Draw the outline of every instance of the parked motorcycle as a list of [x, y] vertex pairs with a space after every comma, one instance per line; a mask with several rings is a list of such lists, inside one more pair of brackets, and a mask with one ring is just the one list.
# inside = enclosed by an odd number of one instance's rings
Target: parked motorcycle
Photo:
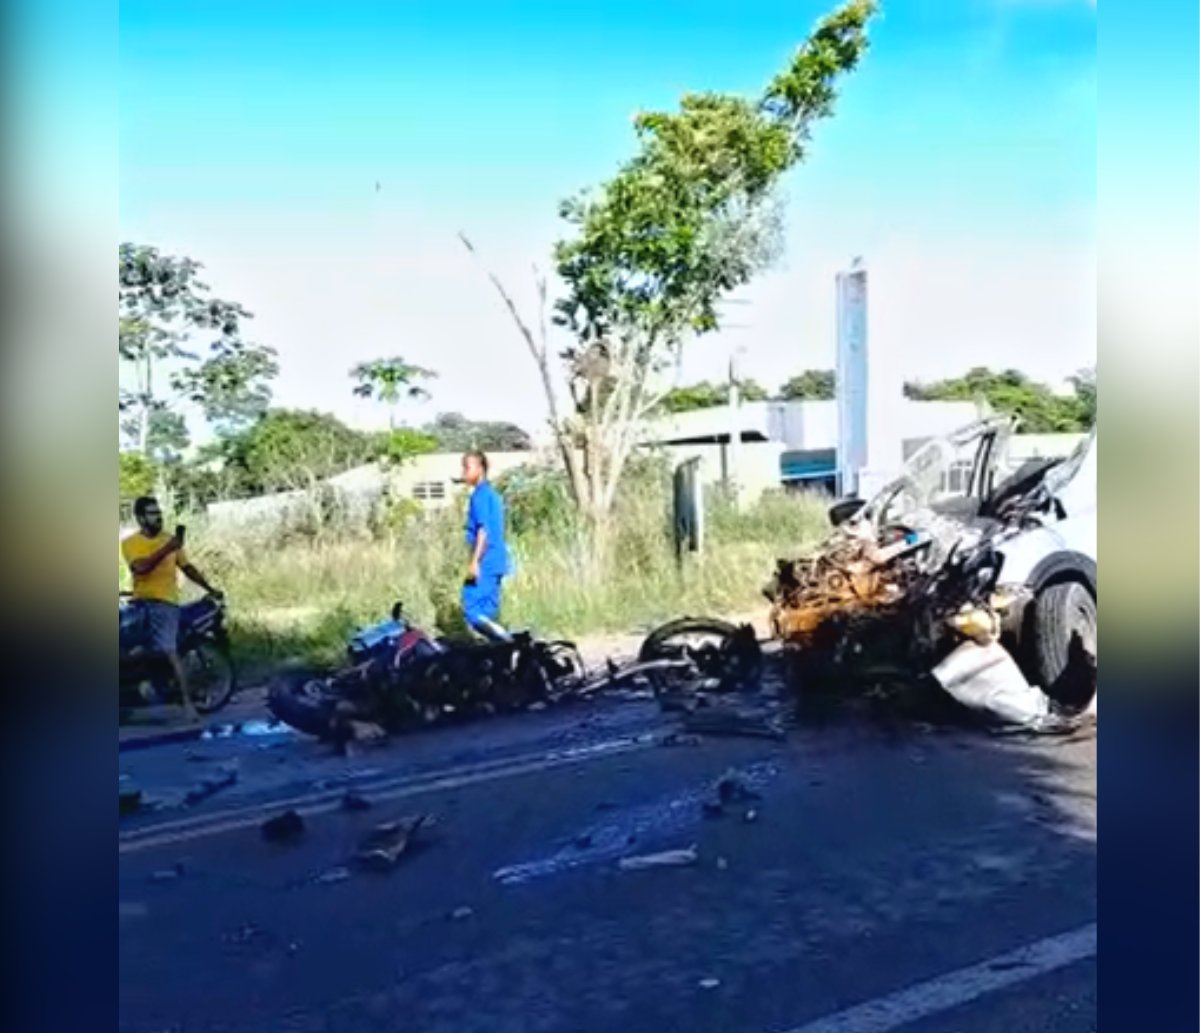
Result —
[[348, 738], [349, 721], [371, 722], [391, 733], [475, 714], [513, 711], [558, 698], [583, 676], [583, 662], [572, 642], [535, 640], [528, 632], [516, 632], [509, 642], [452, 643], [432, 636], [404, 617], [402, 603], [396, 603], [391, 618], [356, 633], [347, 644], [347, 664], [332, 673], [301, 667], [282, 672], [273, 679], [268, 694], [268, 707], [277, 718], [297, 730], [322, 739]]
[[[236, 676], [225, 626], [225, 603], [221, 598], [207, 597], [180, 606], [178, 650], [188, 675], [189, 694], [198, 713], [208, 714], [219, 710], [230, 701], [236, 689]], [[144, 613], [128, 593], [119, 593], [119, 704], [123, 718], [132, 710], [159, 702], [181, 702], [180, 690], [170, 665], [164, 656], [147, 648]], [[154, 697], [148, 700], [141, 690], [148, 683]]]

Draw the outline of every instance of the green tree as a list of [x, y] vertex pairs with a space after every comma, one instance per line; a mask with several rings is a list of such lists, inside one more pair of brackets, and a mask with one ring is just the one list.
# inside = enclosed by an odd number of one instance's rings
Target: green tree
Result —
[[436, 440], [438, 450], [446, 452], [460, 452], [475, 448], [487, 451], [529, 451], [532, 447], [532, 442], [528, 433], [518, 426], [509, 422], [477, 421], [471, 420], [459, 413], [442, 413], [421, 429]]
[[[661, 411], [669, 413], [680, 413], [727, 405], [730, 399], [730, 388], [728, 383], [714, 384], [708, 381], [702, 381], [695, 384], [674, 388], [663, 394], [658, 407]], [[739, 380], [739, 397], [742, 402], [763, 401], [769, 399], [769, 392], [761, 385], [752, 379]]]
[[1056, 393], [1048, 386], [1034, 381], [1020, 371], [1011, 369], [997, 372], [984, 367], [975, 367], [960, 377], [925, 384], [912, 382], [905, 385], [905, 395], [920, 400], [984, 401], [995, 411], [1017, 416], [1020, 420], [1018, 433], [1072, 433], [1087, 429], [1086, 410], [1078, 394], [1065, 396]]
[[[182, 414], [157, 407], [151, 411], [145, 437], [145, 454], [161, 463], [178, 462], [191, 443], [190, 431]], [[140, 419], [128, 418], [121, 423], [122, 432], [128, 442], [137, 440], [141, 432]]]
[[253, 425], [223, 440], [209, 456], [223, 467], [239, 494], [257, 494], [288, 489], [310, 489], [326, 478], [375, 459], [380, 451], [377, 436], [363, 434], [347, 426], [331, 415], [311, 410], [271, 409]]
[[[553, 305], [554, 323], [570, 334], [566, 349], [551, 349], [546, 326], [546, 280], [538, 276], [540, 313], [535, 334], [496, 275], [489, 275], [536, 361], [576, 505], [601, 545], [624, 467], [636, 444], [638, 425], [662, 400], [661, 376], [692, 338], [720, 327], [719, 302], [769, 264], [778, 252], [781, 232], [777, 188], [785, 173], [806, 158], [813, 125], [832, 114], [838, 82], [858, 64], [867, 48], [867, 26], [877, 8], [873, 0], [853, 0], [821, 20], [787, 65], [756, 99], [715, 93], [685, 94], [677, 112], [646, 112], [635, 117], [638, 151], [602, 187], [564, 202], [559, 209], [570, 233], [554, 247], [554, 268], [566, 291]], [[552, 356], [561, 355], [570, 396], [569, 413], [558, 402]]]
[[168, 256], [149, 246], [124, 243], [119, 245], [119, 374], [125, 374], [125, 386], [119, 386], [118, 406], [131, 444], [144, 455], [150, 450], [152, 421], [176, 412], [185, 400], [198, 406], [208, 421], [224, 432], [241, 428], [265, 411], [270, 399], [270, 382], [278, 372], [273, 349], [244, 341], [241, 324], [252, 316], [241, 305], [213, 297], [199, 276], [202, 266], [191, 259]]
[[1097, 412], [1097, 389], [1096, 372], [1094, 368], [1087, 368], [1077, 372], [1071, 379], [1083, 423], [1089, 428], [1095, 425]]
[[154, 492], [158, 476], [158, 469], [153, 460], [139, 452], [124, 451], [119, 453], [119, 499], [122, 503], [131, 501], [139, 496]]
[[409, 363], [399, 357], [390, 357], [357, 364], [351, 371], [351, 376], [356, 382], [354, 394], [362, 397], [378, 399], [388, 407], [389, 417], [389, 429], [396, 430], [395, 412], [402, 399], [416, 400], [429, 397], [428, 392], [419, 382], [436, 378], [435, 372]]
[[809, 369], [788, 379], [780, 388], [779, 397], [783, 400], [832, 400], [836, 398], [836, 373], [832, 370]]
[[438, 441], [435, 436], [423, 430], [402, 427], [390, 431], [377, 437], [375, 445], [375, 455], [386, 464], [392, 466], [399, 466], [418, 456], [438, 451]]

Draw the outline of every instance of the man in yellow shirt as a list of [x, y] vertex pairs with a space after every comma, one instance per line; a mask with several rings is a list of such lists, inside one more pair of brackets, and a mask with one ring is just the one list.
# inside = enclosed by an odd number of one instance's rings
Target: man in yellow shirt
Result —
[[171, 665], [181, 691], [185, 716], [192, 720], [197, 716], [188, 689], [186, 673], [178, 653], [179, 608], [177, 575], [179, 571], [206, 592], [217, 597], [221, 595], [188, 560], [180, 541], [164, 533], [162, 512], [157, 499], [144, 495], [134, 502], [134, 514], [140, 530], [122, 540], [121, 550], [132, 576], [132, 599], [144, 614], [148, 647], [163, 654]]

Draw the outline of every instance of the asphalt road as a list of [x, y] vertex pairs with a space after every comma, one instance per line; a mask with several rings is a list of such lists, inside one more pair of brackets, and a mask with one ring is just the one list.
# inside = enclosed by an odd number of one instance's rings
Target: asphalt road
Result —
[[[739, 1031], [758, 1033], [862, 1033], [902, 1028], [917, 1033], [1081, 1033], [1095, 1029], [1095, 741], [1033, 742], [920, 726], [878, 727], [855, 717], [793, 731], [785, 741], [706, 739], [701, 744], [661, 745], [668, 722], [647, 702], [606, 703], [439, 731], [343, 759], [290, 736], [249, 737], [149, 749], [121, 757], [121, 769], [162, 804], [160, 811], [122, 821], [120, 845], [120, 1031], [209, 1033], [409, 1030], [433, 1033]], [[377, 823], [420, 812], [437, 819], [392, 870], [376, 874], [347, 863], [359, 839]], [[263, 841], [258, 824], [290, 801], [306, 813], [306, 836], [290, 847]], [[761, 798], [729, 804], [721, 816], [704, 815], [713, 782], [734, 767]], [[696, 845], [698, 861], [685, 867], [622, 871], [619, 858]], [[236, 763], [237, 781], [192, 807], [181, 802], [189, 786]], [[341, 810], [339, 794], [352, 783], [372, 802], [362, 813]]]

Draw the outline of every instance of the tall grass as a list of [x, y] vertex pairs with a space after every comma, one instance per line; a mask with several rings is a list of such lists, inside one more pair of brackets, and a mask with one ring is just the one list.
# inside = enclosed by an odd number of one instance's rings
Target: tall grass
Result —
[[[611, 561], [593, 570], [590, 551], [559, 480], [547, 475], [514, 474], [501, 485], [508, 507], [514, 573], [505, 583], [503, 620], [511, 627], [528, 627], [543, 635], [575, 637], [594, 632], [635, 630], [683, 613], [732, 613], [755, 606], [777, 556], [793, 553], [824, 533], [826, 500], [818, 496], [771, 493], [739, 511], [718, 492], [710, 492], [705, 503], [707, 534], [703, 553], [677, 565], [671, 534], [669, 480], [660, 468], [647, 465], [628, 479], [615, 511]], [[263, 534], [221, 531], [194, 520], [189, 531], [192, 559], [228, 594], [234, 639], [243, 662], [262, 666], [292, 657], [329, 663], [340, 655], [347, 635], [355, 626], [383, 618], [397, 599], [417, 622], [451, 635], [462, 626], [457, 600], [467, 559], [460, 506], [421, 515], [401, 505], [384, 519], [356, 527], [337, 517]]]

